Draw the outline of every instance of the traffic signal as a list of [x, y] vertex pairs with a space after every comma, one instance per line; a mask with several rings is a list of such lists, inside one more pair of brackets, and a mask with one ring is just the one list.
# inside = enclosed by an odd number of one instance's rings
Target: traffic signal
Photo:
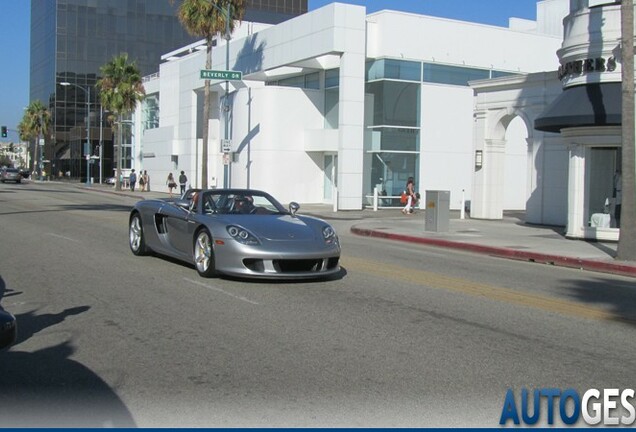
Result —
[[2, 138], [6, 138], [8, 135], [8, 131], [7, 126], [1, 126], [1, 136]]

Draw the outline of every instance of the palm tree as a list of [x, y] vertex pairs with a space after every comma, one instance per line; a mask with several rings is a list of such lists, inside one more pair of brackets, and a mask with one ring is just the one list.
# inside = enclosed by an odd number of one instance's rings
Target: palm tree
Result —
[[635, 159], [635, 147], [634, 88], [634, 5], [633, 0], [623, 0], [621, 6], [621, 24], [622, 76], [622, 144], [621, 148], [622, 156], [622, 196], [620, 233], [617, 251], [617, 259], [622, 260], [636, 261], [636, 234]]
[[51, 115], [49, 111], [40, 100], [35, 100], [28, 105], [21, 121], [18, 126], [18, 130], [19, 136], [22, 141], [34, 141], [33, 162], [33, 172], [41, 175], [41, 167], [38, 163], [38, 159], [43, 155], [38, 155], [38, 151], [39, 145], [38, 138], [43, 138], [48, 134], [51, 121]]
[[121, 190], [121, 161], [122, 149], [121, 134], [116, 133], [122, 129], [122, 121], [126, 118], [135, 110], [137, 103], [143, 100], [145, 93], [141, 78], [141, 73], [134, 62], [128, 62], [128, 53], [124, 53], [114, 57], [111, 61], [101, 67], [102, 78], [96, 82], [100, 92], [100, 98], [102, 106], [111, 113], [108, 118], [113, 124], [116, 135], [117, 170], [116, 175], [116, 190]]
[[[235, 22], [242, 20], [245, 10], [245, 0], [183, 0], [178, 10], [178, 18], [188, 33], [194, 36], [204, 37], [206, 41], [206, 69], [210, 70], [212, 66], [212, 49], [214, 36], [221, 33], [225, 33], [227, 25], [226, 20], [226, 10], [230, 10], [230, 20], [229, 24], [230, 34], [225, 35], [229, 44], [229, 38], [235, 27]], [[210, 104], [210, 80], [204, 80], [204, 103], [202, 137], [203, 144], [202, 155], [202, 188], [206, 189], [208, 185], [208, 145]], [[170, 0], [171, 4], [175, 0]]]

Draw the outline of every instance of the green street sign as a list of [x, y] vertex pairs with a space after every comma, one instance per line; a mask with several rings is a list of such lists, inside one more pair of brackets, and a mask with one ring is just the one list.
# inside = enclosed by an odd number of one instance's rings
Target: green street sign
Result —
[[226, 80], [242, 80], [242, 72], [238, 71], [211, 70], [200, 70], [200, 78], [203, 79]]

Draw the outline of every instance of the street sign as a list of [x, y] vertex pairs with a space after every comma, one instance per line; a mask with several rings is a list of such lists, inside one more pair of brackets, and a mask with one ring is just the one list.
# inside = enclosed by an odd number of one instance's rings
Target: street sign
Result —
[[222, 139], [221, 141], [222, 147], [222, 151], [223, 153], [227, 153], [231, 152], [231, 140], [227, 139]]
[[223, 165], [226, 165], [224, 166], [230, 165], [230, 154], [228, 153], [224, 153], [223, 156]]
[[242, 72], [238, 71], [211, 70], [200, 70], [200, 78], [203, 79], [229, 80], [242, 80]]

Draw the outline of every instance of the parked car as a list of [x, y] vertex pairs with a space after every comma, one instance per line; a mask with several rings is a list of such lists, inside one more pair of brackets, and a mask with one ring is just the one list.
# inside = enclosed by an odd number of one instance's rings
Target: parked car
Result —
[[0, 180], [3, 184], [8, 181], [10, 182], [21, 183], [22, 177], [18, 169], [5, 167], [0, 170]]
[[212, 277], [218, 274], [259, 278], [302, 279], [326, 277], [340, 272], [339, 260], [341, 251], [336, 231], [326, 222], [318, 218], [298, 215], [299, 204], [291, 202], [288, 210], [266, 192], [250, 189], [190, 189], [179, 199], [172, 202], [160, 200], [143, 200], [134, 205], [129, 217], [129, 245], [133, 254], [144, 255], [152, 252], [174, 258], [194, 265], [200, 276]]
[[105, 179], [105, 183], [108, 184], [115, 185], [116, 181], [116, 178], [114, 177], [109, 177]]

